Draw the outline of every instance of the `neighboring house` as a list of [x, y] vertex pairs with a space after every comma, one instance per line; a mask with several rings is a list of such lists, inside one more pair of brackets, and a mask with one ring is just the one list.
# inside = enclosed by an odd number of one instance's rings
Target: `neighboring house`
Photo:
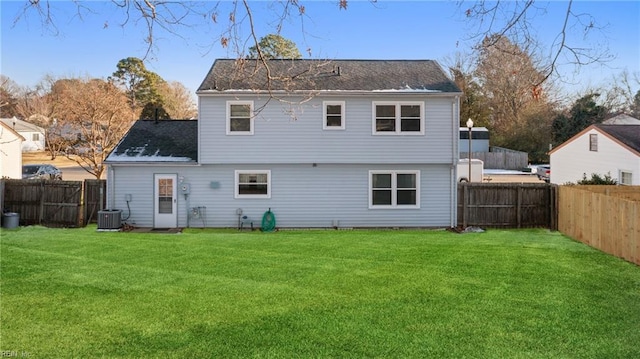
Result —
[[[488, 129], [485, 127], [473, 127], [471, 133], [471, 146], [472, 152], [490, 152], [490, 138]], [[460, 153], [467, 153], [469, 148], [469, 129], [466, 127], [460, 127], [459, 130], [459, 145], [458, 145]]]
[[45, 129], [31, 123], [12, 117], [14, 118], [4, 118], [0, 119], [1, 122], [10, 127], [18, 133], [25, 139], [22, 145], [22, 152], [28, 152], [43, 151], [45, 148]]
[[550, 181], [557, 184], [574, 183], [586, 177], [590, 179], [592, 174], [604, 175], [608, 174], [620, 184], [631, 185], [640, 185], [640, 125], [616, 125], [596, 124], [590, 126], [555, 148], [550, 153], [550, 160], [551, 170]]
[[18, 133], [9, 126], [3, 122], [0, 122], [0, 178], [5, 178], [22, 179], [22, 144], [25, 139], [23, 136]]
[[264, 69], [255, 72], [255, 62], [246, 62], [246, 69], [238, 69], [236, 59], [216, 60], [197, 92], [199, 100], [199, 121], [138, 121], [107, 158], [107, 204], [110, 209], [121, 209], [123, 218], [135, 226], [161, 228], [190, 226], [235, 227], [241, 222], [260, 227], [263, 214], [270, 209], [275, 215], [277, 227], [300, 228], [404, 227], [448, 227], [456, 225], [456, 166], [458, 158], [459, 90], [436, 62], [428, 60], [270, 60], [268, 64], [274, 80], [266, 82]]

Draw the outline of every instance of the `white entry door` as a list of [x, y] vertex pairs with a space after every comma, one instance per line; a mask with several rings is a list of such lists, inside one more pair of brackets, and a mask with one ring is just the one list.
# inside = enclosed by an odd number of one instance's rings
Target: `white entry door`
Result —
[[177, 227], [177, 174], [155, 174], [154, 177], [155, 186], [154, 197], [154, 228], [173, 228]]

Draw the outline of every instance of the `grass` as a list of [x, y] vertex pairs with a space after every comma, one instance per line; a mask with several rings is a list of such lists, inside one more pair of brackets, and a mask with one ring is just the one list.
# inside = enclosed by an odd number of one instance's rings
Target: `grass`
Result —
[[83, 229], [52, 229], [32, 227], [0, 231], [1, 301], [0, 351], [16, 354], [28, 353], [30, 358], [72, 357], [141, 358], [205, 357], [300, 358], [338, 357], [343, 358], [377, 357], [382, 358], [640, 358], [640, 268], [570, 240], [558, 233], [544, 230], [492, 231], [474, 234], [456, 234], [444, 231], [285, 231], [270, 233], [190, 229], [181, 234], [95, 232], [95, 226]]

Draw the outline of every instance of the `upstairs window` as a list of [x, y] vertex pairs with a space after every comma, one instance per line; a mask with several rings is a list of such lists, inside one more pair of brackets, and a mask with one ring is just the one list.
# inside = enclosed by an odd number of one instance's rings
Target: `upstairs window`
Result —
[[345, 129], [345, 102], [341, 101], [324, 101], [323, 104], [323, 129], [328, 130], [338, 130]]
[[227, 104], [227, 135], [252, 135], [253, 133], [254, 122], [253, 117], [253, 102], [249, 101], [229, 101]]
[[40, 134], [38, 133], [32, 133], [32, 141], [36, 142], [39, 141], [40, 141]]
[[373, 107], [374, 117], [373, 130], [373, 134], [424, 134], [424, 112], [423, 103], [419, 102], [374, 102]]
[[590, 134], [589, 141], [589, 150], [592, 151], [597, 152], [598, 150], [598, 135], [596, 134]]

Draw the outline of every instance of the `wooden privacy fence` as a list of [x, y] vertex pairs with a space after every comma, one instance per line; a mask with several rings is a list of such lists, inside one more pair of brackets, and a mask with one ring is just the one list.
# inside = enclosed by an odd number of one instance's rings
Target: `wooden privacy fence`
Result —
[[[471, 157], [475, 159], [481, 159], [484, 163], [484, 168], [493, 169], [501, 169], [520, 170], [528, 167], [528, 153], [505, 149], [498, 147], [491, 147], [491, 152], [472, 152]], [[460, 152], [460, 159], [468, 158], [468, 152]]]
[[97, 217], [98, 211], [104, 209], [106, 206], [106, 180], [90, 180], [88, 179], [84, 181], [84, 194], [83, 199], [84, 215], [83, 220], [84, 224], [93, 223], [97, 222]]
[[567, 236], [610, 254], [640, 265], [640, 186], [560, 186], [558, 197], [559, 212], [558, 223], [558, 230]]
[[104, 190], [106, 186], [106, 180], [69, 181], [39, 180], [14, 180], [8, 179], [2, 181], [1, 189], [0, 204], [4, 211], [18, 213], [20, 225], [32, 225], [37, 224], [54, 227], [81, 227], [90, 222], [95, 222], [97, 217], [97, 211], [104, 207]]
[[465, 227], [470, 226], [514, 228], [537, 227], [543, 227], [555, 230], [557, 226], [557, 218], [556, 195], [557, 186], [544, 183], [472, 183], [458, 183], [458, 225]]

